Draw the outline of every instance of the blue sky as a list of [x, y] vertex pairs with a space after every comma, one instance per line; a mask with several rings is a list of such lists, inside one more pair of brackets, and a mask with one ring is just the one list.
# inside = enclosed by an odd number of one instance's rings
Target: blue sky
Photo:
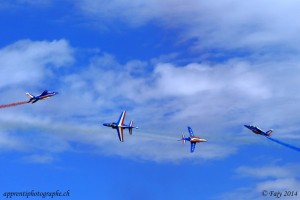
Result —
[[[273, 138], [299, 148], [300, 95], [299, 22], [298, 1], [292, 0], [283, 2], [270, 0], [243, 2], [236, 0], [223, 1], [169, 0], [164, 1], [152, 0], [143, 1], [133, 0], [81, 0], [75, 1], [28, 0], [0, 1], [0, 21], [1, 27], [0, 54], [0, 104], [7, 104], [26, 100], [26, 91], [36, 95], [46, 89], [60, 92], [56, 97], [36, 103], [1, 109], [0, 126], [1, 193], [25, 191], [70, 191], [70, 197], [61, 199], [210, 199], [214, 200], [233, 199], [273, 199], [262, 195], [263, 190], [271, 191], [300, 190], [299, 165], [299, 152], [295, 150], [253, 134], [244, 128], [244, 124], [254, 124], [265, 130], [273, 129]], [[116, 121], [122, 110], [127, 110], [126, 124], [132, 119], [140, 128], [131, 136], [125, 131], [125, 143], [119, 142], [116, 131], [102, 126], [102, 123]], [[187, 126], [191, 126], [195, 134], [209, 141], [198, 145], [192, 155], [189, 144], [182, 145], [177, 141], [183, 132], [187, 135]]]

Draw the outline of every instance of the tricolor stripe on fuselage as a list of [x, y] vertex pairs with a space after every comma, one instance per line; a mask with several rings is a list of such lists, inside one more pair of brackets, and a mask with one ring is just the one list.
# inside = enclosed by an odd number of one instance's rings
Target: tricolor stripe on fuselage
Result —
[[53, 94], [48, 94], [46, 95], [38, 97], [41, 99], [48, 98], [49, 98], [55, 95]]

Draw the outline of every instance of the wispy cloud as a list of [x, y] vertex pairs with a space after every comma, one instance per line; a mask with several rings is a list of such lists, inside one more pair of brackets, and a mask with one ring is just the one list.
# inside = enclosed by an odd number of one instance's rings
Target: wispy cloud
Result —
[[26, 148], [22, 141], [17, 137], [13, 136], [12, 136], [8, 133], [2, 128], [2, 130], [0, 132], [0, 148], [2, 151], [11, 150], [17, 150], [21, 151], [25, 149]]
[[7, 9], [11, 10], [24, 9], [24, 7], [31, 6], [46, 7], [52, 4], [53, 2], [54, 1], [46, 0], [17, 0], [13, 2], [2, 0], [0, 0], [1, 6], [0, 4], [0, 9]]
[[255, 179], [255, 181], [247, 181], [250, 182], [242, 187], [236, 189], [235, 191], [229, 192], [216, 198], [217, 199], [228, 199], [232, 198], [243, 199], [257, 199], [268, 198], [266, 199], [273, 198], [270, 194], [271, 191], [276, 192], [282, 192], [284, 196], [284, 191], [292, 191], [295, 190], [296, 192], [300, 185], [300, 179], [298, 171], [299, 164], [288, 164], [281, 166], [275, 166], [273, 165], [261, 167], [250, 167], [242, 166], [237, 168], [236, 172], [240, 178], [247, 179]]
[[53, 162], [54, 159], [53, 156], [49, 155], [44, 155], [34, 154], [32, 155], [23, 157], [22, 160], [25, 162], [32, 163], [43, 164], [47, 164]]

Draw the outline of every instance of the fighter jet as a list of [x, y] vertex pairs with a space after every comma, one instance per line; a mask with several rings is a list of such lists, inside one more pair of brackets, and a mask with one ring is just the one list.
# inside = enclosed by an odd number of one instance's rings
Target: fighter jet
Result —
[[201, 139], [200, 137], [194, 136], [193, 129], [192, 131], [191, 127], [188, 127], [188, 132], [189, 130], [190, 137], [185, 138], [184, 134], [182, 134], [182, 138], [179, 140], [177, 141], [182, 141], [182, 144], [185, 144], [186, 141], [189, 141], [191, 144], [191, 153], [193, 153], [196, 145], [196, 143], [204, 142], [208, 142], [207, 141], [206, 139]]
[[118, 134], [119, 140], [122, 142], [124, 142], [124, 136], [123, 131], [124, 129], [128, 129], [129, 130], [129, 134], [132, 135], [132, 129], [134, 128], [138, 129], [138, 127], [134, 127], [133, 125], [133, 121], [130, 121], [129, 125], [125, 125], [124, 123], [126, 112], [127, 111], [123, 111], [120, 116], [118, 122], [108, 123], [104, 123], [103, 125], [105, 126], [113, 128], [111, 129], [116, 129]]
[[30, 103], [30, 102], [34, 103], [40, 100], [41, 100], [52, 97], [53, 96], [59, 93], [57, 92], [52, 92], [45, 90], [43, 93], [37, 96], [31, 95], [31, 94], [27, 92], [26, 95], [31, 99], [26, 103]]
[[250, 125], [244, 125], [244, 126], [253, 132], [253, 133], [261, 135], [268, 137], [272, 134], [273, 130], [270, 130], [266, 132], [262, 131], [260, 128]]

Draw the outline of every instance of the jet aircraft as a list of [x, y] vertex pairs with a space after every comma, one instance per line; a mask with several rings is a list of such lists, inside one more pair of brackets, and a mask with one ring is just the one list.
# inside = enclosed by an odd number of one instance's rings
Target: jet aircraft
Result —
[[261, 135], [268, 137], [272, 134], [273, 130], [270, 130], [266, 132], [262, 131], [260, 128], [250, 125], [244, 125], [244, 126], [253, 132], [253, 133]]
[[46, 89], [43, 93], [37, 96], [31, 95], [31, 94], [27, 92], [26, 95], [31, 99], [26, 103], [30, 103], [30, 102], [34, 103], [40, 100], [41, 100], [52, 97], [53, 96], [59, 93], [57, 92], [51, 92], [47, 90]]
[[138, 127], [134, 127], [133, 125], [133, 121], [130, 121], [129, 125], [125, 125], [124, 122], [126, 114], [126, 111], [123, 111], [120, 116], [118, 122], [109, 123], [105, 123], [102, 125], [109, 127], [113, 128], [111, 129], [116, 129], [118, 134], [119, 140], [122, 142], [124, 142], [124, 136], [123, 131], [124, 129], [128, 129], [129, 130], [129, 134], [132, 135], [132, 129], [134, 128], [138, 129]]
[[200, 137], [194, 136], [193, 129], [192, 131], [191, 127], [188, 127], [188, 132], [189, 130], [190, 137], [185, 138], [184, 134], [182, 134], [182, 138], [179, 140], [177, 141], [182, 141], [183, 145], [186, 141], [189, 141], [191, 144], [191, 153], [193, 153], [196, 145], [196, 143], [204, 142], [208, 142], [207, 141], [206, 139], [201, 139]]

